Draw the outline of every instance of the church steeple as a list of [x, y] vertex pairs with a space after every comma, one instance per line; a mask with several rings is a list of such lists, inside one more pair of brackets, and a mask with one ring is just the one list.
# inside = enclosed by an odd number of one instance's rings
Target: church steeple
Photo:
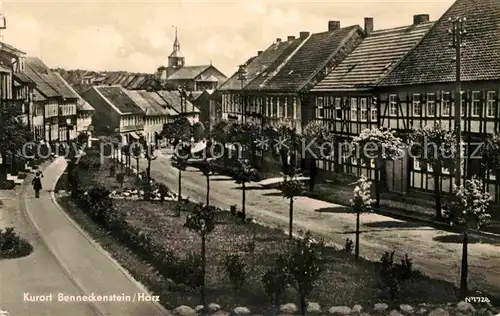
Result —
[[178, 38], [178, 31], [176, 26], [175, 28], [175, 40], [173, 46], [173, 51], [176, 52], [180, 52], [180, 44]]
[[175, 29], [175, 39], [173, 45], [173, 51], [168, 58], [169, 67], [176, 69], [181, 68], [184, 66], [185, 60], [180, 51], [180, 45], [178, 37], [178, 31], [176, 26]]

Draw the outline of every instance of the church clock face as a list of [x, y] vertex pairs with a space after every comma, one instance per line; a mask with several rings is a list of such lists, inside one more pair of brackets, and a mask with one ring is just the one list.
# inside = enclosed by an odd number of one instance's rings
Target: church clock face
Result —
[[180, 59], [179, 58], [177, 62], [178, 66], [182, 66], [182, 60]]

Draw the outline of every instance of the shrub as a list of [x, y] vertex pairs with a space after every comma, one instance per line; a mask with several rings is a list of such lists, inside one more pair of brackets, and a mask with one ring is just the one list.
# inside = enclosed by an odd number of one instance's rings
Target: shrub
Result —
[[16, 233], [12, 227], [9, 227], [4, 230], [0, 229], [0, 258], [10, 258], [21, 257], [29, 255], [33, 250], [33, 248], [31, 244]]
[[89, 169], [99, 169], [101, 166], [101, 160], [100, 156], [96, 156], [88, 154], [82, 157], [79, 162], [79, 167], [82, 169], [88, 170]]
[[401, 284], [405, 281], [411, 278], [413, 274], [412, 267], [412, 261], [406, 253], [405, 258], [401, 260], [401, 264], [399, 265], [394, 261], [394, 257], [395, 251], [390, 252], [385, 252], [382, 256], [380, 260], [381, 264], [380, 276], [382, 283], [382, 287], [389, 295], [392, 300], [396, 298], [400, 290]]
[[228, 277], [235, 291], [239, 290], [243, 285], [245, 281], [247, 272], [246, 270], [247, 266], [246, 265], [238, 254], [230, 254], [225, 257], [224, 263], [224, 267]]
[[237, 205], [233, 204], [235, 205], [230, 205], [230, 214], [234, 216], [238, 215], [237, 214]]
[[351, 254], [354, 248], [354, 244], [352, 240], [349, 238], [347, 238], [345, 244], [344, 251], [349, 254]]
[[289, 279], [288, 260], [284, 255], [279, 255], [275, 262], [273, 266], [269, 268], [262, 278], [262, 281], [266, 295], [270, 298], [270, 303], [278, 307], [281, 302], [281, 299], [285, 293]]
[[113, 177], [115, 174], [116, 168], [114, 164], [111, 164], [110, 168], [109, 166], [109, 173], [110, 177]]
[[185, 258], [181, 259], [178, 266], [178, 270], [174, 280], [180, 283], [184, 283], [192, 288], [198, 288], [203, 285], [202, 260], [201, 255], [195, 252], [190, 252]]

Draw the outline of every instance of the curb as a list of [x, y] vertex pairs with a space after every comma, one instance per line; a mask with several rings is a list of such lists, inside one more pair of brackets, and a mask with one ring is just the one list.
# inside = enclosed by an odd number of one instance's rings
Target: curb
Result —
[[[61, 259], [57, 256], [55, 251], [53, 247], [49, 244], [48, 240], [45, 235], [40, 228], [36, 223], [26, 203], [26, 197], [21, 197], [19, 201], [22, 207], [26, 210], [26, 214], [28, 217], [31, 223], [37, 232], [37, 234], [41, 239], [44, 245], [48, 250], [62, 269], [64, 274], [67, 276], [71, 283], [72, 283], [83, 293], [88, 295], [90, 292], [85, 289], [81, 283], [76, 280], [72, 275], [68, 268]], [[100, 309], [97, 305], [93, 304], [89, 304], [90, 308], [96, 313], [96, 315], [102, 316], [106, 315], [105, 312]], [[24, 185], [21, 185], [23, 194], [25, 191]], [[44, 169], [47, 167], [46, 165]]]
[[[57, 201], [54, 191], [56, 187], [57, 182], [64, 173], [67, 168], [63, 168], [60, 172], [57, 177], [58, 180], [54, 183], [50, 193], [51, 199], [54, 204], [58, 209], [67, 219], [78, 231], [98, 252], [115, 265], [116, 268], [132, 283], [143, 293], [147, 295], [151, 295], [144, 285], [139, 282], [124, 268], [104, 249], [85, 232], [64, 210]], [[171, 313], [163, 306], [160, 303], [155, 301], [154, 304], [159, 310], [163, 315], [171, 315]]]
[[[418, 222], [428, 224], [433, 228], [449, 232], [456, 233], [461, 233], [461, 231], [445, 223], [431, 220], [422, 217], [407, 215], [403, 213], [405, 212], [391, 211], [390, 209], [378, 208], [374, 213], [392, 218], [409, 222]], [[470, 235], [478, 237], [488, 238], [496, 241], [500, 239], [500, 234], [499, 234], [472, 229], [468, 231]], [[329, 203], [336, 204], [341, 205], [339, 206], [350, 207], [344, 203], [335, 202], [323, 199], [321, 199], [314, 195], [305, 194], [304, 196], [312, 199]]]

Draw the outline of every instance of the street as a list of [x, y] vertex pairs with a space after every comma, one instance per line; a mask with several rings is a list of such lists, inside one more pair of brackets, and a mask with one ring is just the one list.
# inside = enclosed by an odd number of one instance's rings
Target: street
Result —
[[[362, 214], [361, 219], [361, 233], [360, 255], [373, 261], [378, 261], [384, 252], [394, 250], [402, 257], [406, 251], [414, 261], [414, 267], [429, 276], [452, 282], [458, 286], [460, 274], [460, 262], [462, 247], [459, 238], [454, 238], [451, 233], [412, 223], [404, 222], [376, 214]], [[294, 204], [294, 229], [304, 231], [309, 230], [326, 241], [344, 247], [346, 237], [354, 240], [355, 216], [344, 212], [344, 207], [305, 197], [298, 197]], [[473, 289], [478, 287], [500, 298], [500, 244], [474, 243], [470, 242], [469, 247], [469, 287]], [[287, 229], [289, 217], [289, 203], [279, 195], [279, 191], [272, 189], [263, 189], [254, 184], [248, 184], [246, 214], [269, 226]], [[234, 203], [241, 209], [241, 191], [238, 184], [226, 176], [214, 175], [211, 182], [210, 201], [219, 207], [227, 209]], [[189, 168], [182, 175], [182, 195], [198, 201], [205, 201], [206, 193], [206, 179], [197, 169]], [[152, 163], [152, 178], [165, 183], [172, 191], [177, 192], [178, 170], [172, 167], [169, 156], [164, 154]], [[325, 209], [330, 211], [318, 212], [317, 209]], [[434, 238], [441, 239], [437, 242]]]

